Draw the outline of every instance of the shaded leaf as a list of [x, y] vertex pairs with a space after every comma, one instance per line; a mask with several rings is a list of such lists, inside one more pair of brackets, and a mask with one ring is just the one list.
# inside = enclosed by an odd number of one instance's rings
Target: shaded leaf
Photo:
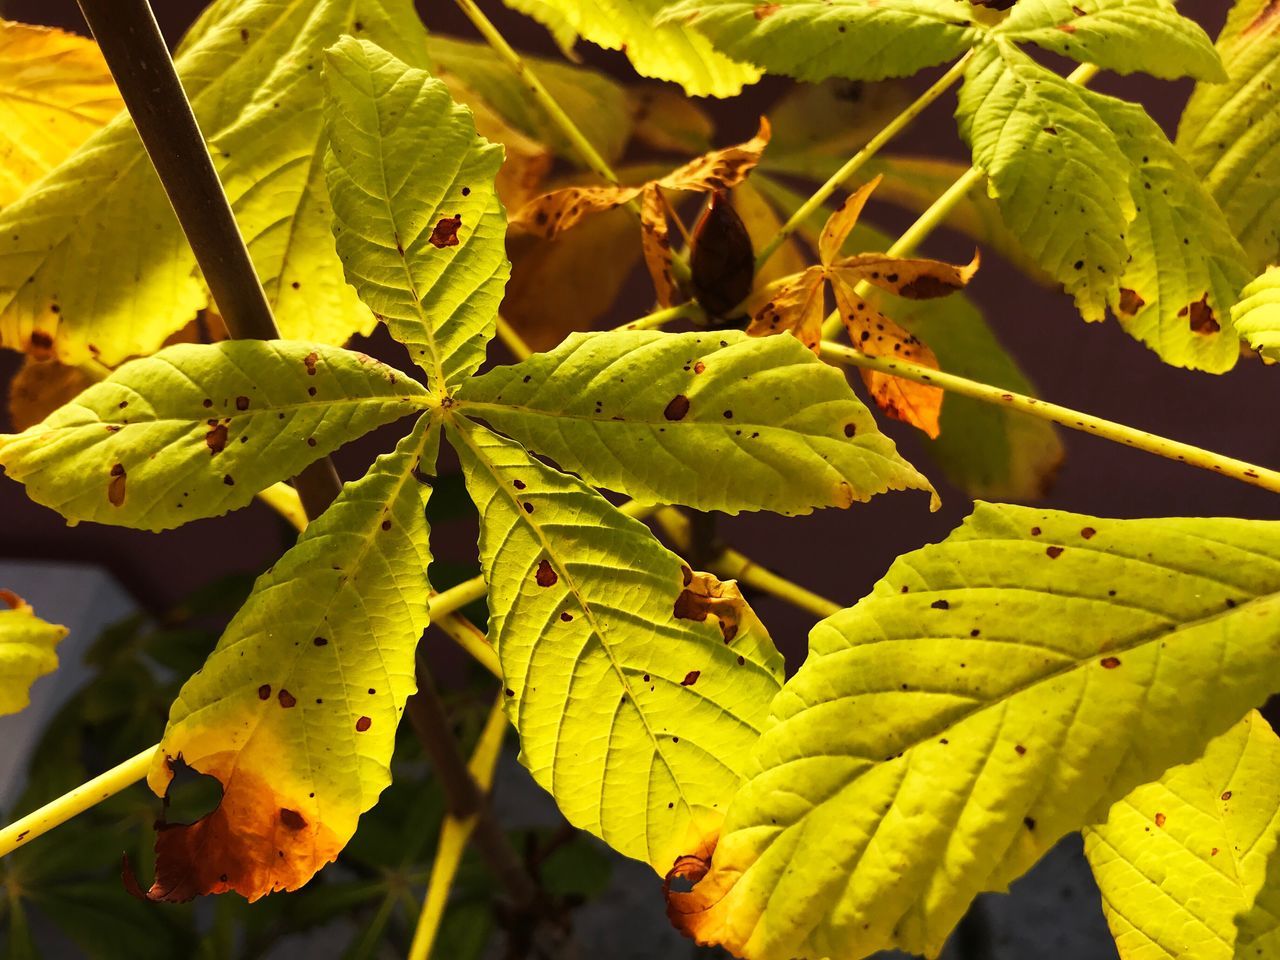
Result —
[[554, 797], [569, 822], [606, 840], [613, 848], [665, 872], [680, 853], [713, 837], [782, 679], [782, 658], [734, 585], [689, 570], [638, 521], [625, 517], [589, 487], [532, 459], [521, 446], [461, 420], [451, 434], [481, 516], [480, 550], [491, 603], [490, 636], [501, 658], [508, 714], [521, 736], [521, 761]]
[[[360, 21], [363, 32], [403, 57], [421, 61], [423, 32], [409, 0], [259, 0], [253, 3], [214, 3], [197, 24], [176, 59], [179, 74], [202, 128], [211, 143], [216, 165], [284, 336], [341, 344], [355, 330], [368, 331], [374, 322], [344, 281], [328, 227], [331, 219], [320, 162], [325, 147], [321, 105], [321, 50]], [[122, 112], [36, 187], [0, 213], [0, 228], [7, 239], [0, 265], [0, 345], [15, 349], [52, 352], [62, 363], [79, 364], [94, 356], [110, 367], [131, 356], [152, 354], [168, 334], [187, 323], [208, 300], [192, 254], [130, 120]]]
[[655, 26], [654, 17], [664, 8], [664, 0], [612, 0], [606, 5], [583, 0], [504, 0], [507, 6], [533, 17], [549, 29], [563, 49], [571, 49], [574, 38], [579, 36], [603, 48], [623, 52], [640, 75], [679, 83], [688, 96], [732, 97], [759, 78], [760, 72], [751, 66], [736, 62], [716, 50], [705, 37], [671, 24]]
[[[550, 147], [559, 156], [573, 163], [581, 162], [577, 152], [540, 106], [530, 98], [524, 81], [484, 43], [472, 42], [433, 33], [425, 40], [435, 76], [449, 83], [453, 76], [482, 99], [485, 104], [521, 133]], [[609, 163], [621, 156], [630, 132], [626, 91], [613, 79], [598, 71], [524, 53], [520, 56], [582, 134]], [[474, 110], [476, 105], [469, 100], [459, 98]]]
[[390, 780], [389, 767], [397, 726], [408, 696], [414, 691], [414, 650], [428, 622], [428, 532], [423, 509], [431, 488], [418, 479], [419, 470], [432, 473], [439, 432], [425, 417], [391, 454], [379, 458], [365, 477], [347, 486], [329, 510], [310, 524], [295, 546], [261, 579], [201, 670], [183, 685], [147, 781], [159, 796], [168, 792], [175, 757], [221, 782], [224, 792], [216, 809], [193, 824], [162, 824], [157, 835], [156, 881], [146, 895], [152, 900], [182, 901], [199, 894], [234, 890], [252, 901], [276, 890], [296, 890], [336, 856], [355, 831], [358, 815], [372, 807]]
[[1254, 906], [1280, 831], [1280, 740], [1255, 710], [1210, 744], [1201, 758], [1167, 771], [1160, 780], [1138, 787], [1112, 807], [1104, 824], [1084, 829], [1085, 851], [1102, 894], [1102, 905], [1122, 958], [1140, 960], [1169, 960], [1194, 957], [1198, 960], [1231, 960], [1249, 955], [1237, 946], [1237, 921]]
[[1227, 83], [1197, 83], [1178, 126], [1177, 145], [1224, 212], [1232, 230], [1248, 253], [1250, 267], [1255, 273], [1268, 264], [1280, 262], [1280, 18], [1273, 0], [1236, 0], [1216, 44], [1229, 74]]
[[711, 150], [714, 125], [710, 117], [700, 105], [668, 86], [660, 84], [645, 84], [628, 89], [627, 95], [632, 121], [632, 135], [637, 141], [658, 150], [697, 154]]
[[718, 50], [769, 71], [815, 82], [832, 77], [872, 80], [911, 75], [924, 68], [957, 58], [982, 35], [969, 5], [947, 0], [779, 0], [767, 4], [752, 0], [682, 0], [665, 8], [658, 22], [683, 25], [710, 38]]
[[462, 386], [458, 408], [489, 423], [595, 485], [617, 490], [644, 502], [677, 502], [705, 510], [768, 510], [798, 515], [820, 506], [845, 507], [889, 489], [932, 489], [924, 478], [898, 456], [892, 442], [878, 432], [871, 416], [850, 390], [842, 373], [823, 363], [789, 337], [750, 338], [737, 331], [672, 334], [654, 331], [617, 331], [592, 335], [574, 334], [554, 351], [494, 370]]
[[207, 345], [178, 345], [129, 363], [38, 424], [19, 434], [0, 436], [0, 462], [9, 477], [26, 485], [29, 498], [56, 510], [72, 522], [87, 520], [159, 531], [248, 505], [257, 491], [298, 473], [303, 467], [378, 426], [422, 410], [427, 401], [424, 389], [410, 378], [365, 355], [316, 344], [246, 340]]
[[794, 84], [771, 108], [769, 114], [774, 133], [764, 168], [808, 175], [824, 181], [910, 103], [911, 95], [905, 84], [889, 82], [868, 83], [844, 80], [829, 80], [819, 83]]
[[75, 149], [124, 107], [100, 52], [92, 40], [56, 29], [0, 19], [0, 208], [12, 202], [32, 184], [64, 160]]
[[19, 712], [29, 704], [29, 691], [36, 679], [54, 671], [58, 665], [56, 646], [68, 632], [65, 627], [49, 623], [36, 616], [32, 607], [10, 591], [0, 588], [0, 715]]
[[1030, 42], [1056, 53], [1121, 73], [1144, 72], [1169, 80], [1188, 75], [1214, 83], [1227, 79], [1222, 62], [1202, 27], [1178, 13], [1172, 0], [1022, 0], [1014, 6], [1009, 16], [992, 31], [995, 35], [1021, 42]]
[[494, 178], [502, 159], [502, 150], [477, 136], [470, 111], [454, 103], [444, 84], [368, 42], [345, 37], [324, 54], [329, 97], [326, 111], [331, 143], [325, 166], [334, 212], [333, 230], [348, 281], [428, 374], [432, 388], [443, 396], [448, 386], [471, 374], [483, 361], [509, 268], [504, 249], [505, 217], [494, 191]]
[[1280, 361], [1280, 267], [1271, 267], [1244, 288], [1232, 314], [1233, 321], [1240, 335], [1269, 362]]
[[16, 430], [24, 430], [38, 423], [58, 408], [70, 401], [99, 379], [89, 368], [64, 365], [54, 360], [40, 361], [29, 355], [9, 383], [8, 404], [10, 421]]
[[[1223, 519], [1105, 520], [1058, 512], [983, 504], [945, 541], [900, 557], [868, 597], [813, 628], [808, 659], [774, 701], [771, 724], [754, 749], [752, 774], [731, 803], [709, 871], [690, 894], [671, 894], [670, 913], [680, 927], [703, 941], [718, 942], [750, 960], [862, 955], [885, 947], [935, 955], [978, 891], [1003, 889], [1067, 832], [1099, 820], [1114, 802], [1170, 767], [1193, 759], [1280, 683], [1280, 523]], [[696, 878], [707, 863], [689, 859], [680, 870]]]

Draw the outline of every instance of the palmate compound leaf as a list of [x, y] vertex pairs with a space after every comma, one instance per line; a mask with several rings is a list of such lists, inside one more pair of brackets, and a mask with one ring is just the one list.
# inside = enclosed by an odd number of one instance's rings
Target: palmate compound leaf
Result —
[[[1193, 759], [1280, 684], [1280, 523], [1223, 519], [1108, 520], [1004, 505], [979, 504], [972, 516], [943, 542], [900, 557], [866, 598], [813, 628], [809, 658], [774, 701], [771, 724], [754, 749], [753, 772], [730, 806], [709, 871], [691, 893], [671, 895], [670, 914], [682, 930], [753, 960], [862, 956], [885, 947], [935, 955], [977, 892], [1003, 889], [1067, 832], [1102, 820], [1111, 804], [1172, 766]], [[696, 878], [707, 866], [690, 858], [680, 872]]]
[[601, 47], [623, 52], [640, 75], [678, 83], [689, 96], [733, 97], [760, 77], [760, 71], [747, 64], [736, 62], [717, 50], [706, 37], [673, 24], [655, 24], [654, 19], [664, 8], [664, 0], [504, 0], [507, 6], [533, 18], [548, 28], [567, 54], [579, 36]]
[[616, 490], [643, 502], [678, 503], [709, 511], [770, 510], [786, 514], [804, 514], [816, 507], [844, 507], [891, 489], [933, 490], [926, 479], [898, 455], [891, 440], [882, 435], [840, 371], [823, 363], [792, 337], [753, 338], [728, 330], [674, 334], [657, 331], [624, 331], [572, 335], [557, 348], [467, 382], [458, 391], [458, 410], [483, 420], [594, 485]]
[[1280, 361], [1280, 266], [1269, 268], [1260, 276], [1246, 286], [1232, 314], [1234, 322], [1241, 336], [1268, 361]]
[[50, 673], [57, 668], [58, 660], [55, 649], [67, 632], [65, 627], [47, 622], [36, 616], [32, 607], [10, 591], [0, 587], [0, 715], [16, 713], [28, 705], [30, 688], [37, 678]]
[[956, 115], [1008, 225], [1032, 257], [1072, 293], [1085, 320], [1102, 320], [1109, 305], [1126, 330], [1156, 351], [1166, 363], [1217, 372], [1231, 368], [1239, 353], [1229, 312], [1248, 276], [1243, 253], [1211, 196], [1141, 108], [1072, 84], [1042, 67], [1008, 41], [1002, 38], [978, 50], [967, 71]]
[[1105, 823], [1084, 829], [1085, 850], [1102, 895], [1102, 906], [1123, 960], [1227, 960], [1272, 954], [1250, 952], [1247, 940], [1256, 940], [1256, 934], [1240, 938], [1244, 918], [1253, 912], [1280, 834], [1280, 740], [1256, 710], [1209, 744], [1202, 757], [1167, 771], [1160, 780], [1139, 787], [1112, 806]]
[[[324, 146], [321, 51], [343, 34], [358, 31], [412, 62], [425, 61], [422, 29], [409, 0], [222, 0], [208, 9], [180, 50], [176, 66], [205, 135], [284, 337], [342, 344], [352, 332], [370, 330], [375, 322], [344, 281], [329, 229], [331, 216], [321, 168]], [[79, 364], [93, 355], [111, 367], [130, 356], [154, 353], [166, 336], [187, 322], [208, 302], [192, 254], [128, 116], [123, 113], [0, 215], [5, 244], [0, 250], [0, 345]]]
[[1222, 208], [1233, 231], [1249, 254], [1249, 267], [1256, 272], [1269, 264], [1280, 263], [1280, 6], [1270, 0], [1236, 0], [1217, 43], [1230, 79], [1225, 83], [1198, 83], [1178, 125], [1176, 144]]
[[427, 373], [432, 388], [443, 396], [448, 386], [472, 374], [484, 358], [509, 270], [504, 248], [505, 216], [494, 191], [494, 179], [502, 160], [502, 149], [477, 136], [470, 111], [454, 103], [444, 83], [402, 62], [370, 42], [346, 37], [325, 52], [330, 150], [324, 164], [334, 211], [334, 235], [348, 281]]
[[569, 822], [604, 839], [612, 847], [665, 873], [680, 855], [716, 831], [782, 681], [782, 657], [733, 584], [691, 572], [639, 522], [625, 516], [588, 486], [533, 459], [522, 447], [460, 417], [449, 434], [461, 459], [469, 492], [480, 510], [480, 552], [491, 603], [490, 636], [501, 661], [509, 714], [521, 737], [521, 761], [554, 797]]
[[28, 186], [44, 175], [122, 109], [122, 102], [99, 50], [91, 40], [61, 30], [0, 19], [0, 208], [14, 201]]
[[1215, 83], [1226, 79], [1223, 63], [1200, 25], [1178, 13], [1172, 0], [1022, 0], [1013, 7], [1008, 17], [992, 30], [995, 35], [1021, 42], [1030, 42], [1064, 56], [1121, 73], [1143, 72], [1169, 80], [1189, 76]]
[[440, 434], [436, 421], [424, 416], [392, 453], [379, 458], [365, 477], [351, 484], [272, 569], [262, 576], [201, 670], [183, 684], [147, 780], [158, 796], [167, 793], [176, 759], [220, 781], [224, 792], [217, 808], [193, 824], [162, 824], [157, 835], [156, 877], [148, 898], [183, 902], [198, 894], [235, 891], [252, 900], [274, 891], [297, 889], [335, 857], [354, 833], [359, 815], [372, 807], [391, 779], [389, 768], [397, 726], [408, 696], [414, 692], [414, 653], [429, 618], [429, 531], [424, 512]]
[[303, 467], [374, 428], [419, 411], [431, 402], [424, 388], [410, 377], [362, 354], [307, 342], [244, 340], [207, 345], [183, 344], [128, 363], [22, 434], [0, 435], [0, 462], [9, 477], [26, 485], [28, 497], [63, 514], [71, 523], [86, 520], [157, 531], [243, 507], [263, 488], [297, 474]]
[[924, 68], [957, 58], [983, 35], [972, 5], [951, 0], [777, 0], [763, 3], [756, 0], [682, 0], [665, 8], [658, 22], [682, 26], [707, 36], [719, 51], [767, 70], [812, 82], [835, 77], [868, 80], [911, 75]]

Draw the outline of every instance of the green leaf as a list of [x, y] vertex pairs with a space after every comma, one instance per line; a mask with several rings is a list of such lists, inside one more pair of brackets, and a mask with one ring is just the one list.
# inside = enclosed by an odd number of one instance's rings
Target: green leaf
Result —
[[1227, 83], [1198, 83], [1178, 125], [1177, 145], [1223, 209], [1234, 233], [1248, 252], [1253, 272], [1280, 261], [1280, 10], [1272, 0], [1237, 0], [1216, 43], [1229, 75]]
[[[553, 148], [559, 156], [574, 164], [582, 163], [576, 149], [529, 95], [526, 84], [486, 45], [433, 34], [426, 43], [437, 76], [453, 75], [494, 109], [505, 121], [528, 136]], [[620, 158], [630, 133], [631, 119], [625, 90], [611, 78], [594, 70], [565, 64], [558, 61], [521, 54], [524, 61], [581, 132], [609, 163]]]
[[1203, 756], [1188, 764], [1168, 770], [1160, 780], [1137, 788], [1112, 807], [1104, 824], [1084, 829], [1085, 851], [1102, 894], [1103, 909], [1122, 956], [1155, 960], [1194, 957], [1198, 960], [1230, 960], [1251, 955], [1237, 948], [1237, 921], [1254, 906], [1280, 833], [1280, 739], [1256, 710], [1209, 744]]
[[297, 474], [303, 467], [374, 428], [419, 411], [430, 402], [424, 389], [409, 377], [369, 357], [338, 348], [290, 341], [228, 341], [213, 345], [175, 345], [151, 357], [130, 362], [33, 427], [17, 435], [0, 435], [0, 462], [10, 478], [26, 484], [29, 497], [75, 522], [86, 520], [158, 531], [244, 507], [260, 489]]
[[335, 216], [333, 230], [346, 275], [366, 304], [387, 323], [393, 335], [406, 344], [438, 393], [472, 373], [483, 361], [509, 268], [504, 249], [505, 216], [493, 189], [503, 150], [477, 136], [470, 111], [453, 102], [444, 84], [371, 44], [347, 37], [325, 52], [325, 70], [329, 94], [327, 119], [332, 144], [325, 165]]
[[1240, 335], [1268, 361], [1280, 361], [1280, 267], [1271, 267], [1245, 287], [1232, 313], [1233, 321]]
[[460, 407], [595, 485], [615, 490], [646, 503], [682, 503], [703, 510], [768, 510], [800, 515], [823, 506], [845, 507], [891, 489], [933, 490], [926, 479], [902, 459], [850, 388], [842, 372], [821, 362], [792, 336], [751, 338], [739, 331], [670, 333], [640, 330], [571, 335], [557, 348], [514, 365], [500, 367], [464, 385], [459, 392]]
[[1109, 520], [1003, 505], [979, 504], [972, 516], [943, 542], [900, 557], [866, 598], [813, 628], [809, 658], [774, 701], [771, 724], [754, 751], [754, 772], [730, 806], [710, 871], [690, 894], [672, 896], [671, 914], [683, 928], [751, 960], [862, 955], [889, 946], [935, 956], [977, 892], [1003, 889], [1066, 833], [1102, 819], [1113, 802], [1172, 766], [1193, 759], [1280, 684], [1280, 523], [1226, 519]]
[[713, 835], [742, 776], [752, 745], [765, 726], [769, 702], [781, 686], [783, 663], [766, 632], [732, 585], [692, 573], [639, 522], [625, 516], [585, 484], [537, 462], [518, 445], [459, 418], [450, 434], [481, 516], [480, 551], [492, 609], [488, 633], [501, 659], [509, 715], [521, 735], [522, 761], [553, 796], [570, 822], [604, 839], [612, 847], [665, 873], [678, 855]]
[[1127, 158], [1083, 90], [1040, 66], [1011, 44], [999, 42], [979, 48], [967, 69], [956, 112], [961, 132], [972, 148], [974, 163], [987, 173], [989, 194], [998, 201], [1006, 223], [1030, 255], [1072, 294], [1086, 320], [1102, 320], [1126, 258], [1125, 232], [1136, 211], [1127, 176], [1115, 175], [1128, 169]]
[[1101, 320], [1108, 305], [1129, 334], [1149, 345], [1167, 363], [1215, 372], [1231, 369], [1239, 353], [1229, 313], [1248, 277], [1244, 254], [1217, 206], [1193, 172], [1141, 107], [1078, 87], [1038, 65], [1006, 40], [978, 52], [966, 77], [958, 112], [962, 132], [973, 148], [974, 161], [989, 174], [989, 190], [999, 203], [1006, 222], [1033, 258], [1072, 293], [1085, 320]]
[[[284, 336], [341, 343], [355, 330], [370, 331], [374, 317], [361, 308], [344, 282], [328, 226], [330, 215], [320, 169], [325, 140], [321, 111], [321, 50], [355, 26], [404, 57], [423, 60], [422, 30], [409, 0], [257, 0], [216, 4], [202, 18], [177, 61], [180, 76], [207, 139]], [[111, 367], [130, 356], [150, 354], [209, 302], [191, 252], [128, 116], [123, 113], [0, 215], [5, 244], [0, 254], [0, 345], [80, 364], [94, 356]]]
[[55, 648], [68, 631], [65, 627], [48, 623], [36, 616], [32, 608], [9, 590], [0, 589], [0, 715], [19, 712], [29, 704], [29, 691], [36, 679], [54, 671], [58, 664]]
[[688, 96], [733, 97], [745, 86], [759, 80], [760, 72], [751, 66], [736, 62], [715, 49], [707, 38], [673, 24], [654, 25], [655, 18], [664, 7], [664, 0], [611, 0], [606, 5], [590, 0], [504, 0], [507, 6], [531, 17], [546, 26], [564, 50], [570, 51], [577, 35], [605, 49], [623, 51], [639, 75], [679, 83]]
[[776, 73], [812, 81], [836, 77], [869, 80], [911, 75], [924, 68], [953, 60], [971, 47], [983, 33], [971, 5], [947, 0], [780, 0], [766, 4], [750, 0], [681, 0], [665, 9], [659, 22], [684, 25], [709, 37], [719, 51]]
[[191, 825], [170, 825], [158, 834], [156, 880], [149, 897], [182, 901], [197, 894], [233, 890], [252, 900], [278, 889], [295, 890], [338, 854], [354, 832], [359, 815], [371, 808], [391, 780], [389, 767], [397, 726], [408, 696], [415, 691], [414, 653], [428, 621], [429, 532], [424, 512], [440, 434], [434, 421], [424, 417], [393, 453], [379, 458], [364, 478], [346, 486], [337, 501], [306, 529], [295, 546], [261, 578], [202, 669], [182, 686], [147, 782], [159, 796], [168, 791], [175, 757], [223, 783], [219, 807]]
[[1188, 76], [1215, 83], [1227, 79], [1223, 65], [1210, 40], [1198, 24], [1178, 13], [1172, 0], [1021, 0], [993, 33], [1007, 39], [1030, 42], [1061, 55], [1121, 73], [1144, 72], [1167, 80]]

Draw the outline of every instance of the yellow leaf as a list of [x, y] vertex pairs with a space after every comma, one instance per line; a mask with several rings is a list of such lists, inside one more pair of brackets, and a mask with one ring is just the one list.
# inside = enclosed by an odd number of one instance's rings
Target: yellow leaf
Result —
[[12, 202], [30, 185], [62, 161], [90, 135], [112, 118], [123, 106], [109, 72], [96, 45], [91, 40], [56, 29], [0, 20], [0, 207]]

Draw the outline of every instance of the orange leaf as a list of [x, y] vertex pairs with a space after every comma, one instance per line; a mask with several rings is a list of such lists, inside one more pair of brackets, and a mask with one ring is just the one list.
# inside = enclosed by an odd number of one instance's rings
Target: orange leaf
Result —
[[709, 192], [728, 189], [742, 182], [758, 163], [769, 141], [771, 132], [767, 117], [761, 116], [757, 135], [744, 143], [708, 152], [698, 157], [659, 180], [659, 184], [667, 188], [697, 192]]
[[[837, 276], [832, 283], [839, 311], [853, 345], [870, 356], [890, 356], [939, 370], [937, 359], [929, 347], [895, 323], [856, 293], [852, 285]], [[888, 416], [916, 426], [933, 439], [941, 433], [939, 421], [943, 396], [941, 389], [870, 370], [862, 370], [863, 378], [875, 402]]]
[[546, 239], [552, 239], [590, 215], [613, 209], [626, 203], [640, 195], [643, 186], [596, 185], [567, 187], [543, 195], [529, 202], [512, 218], [511, 223]]
[[897, 295], [916, 300], [931, 299], [951, 294], [966, 287], [980, 266], [980, 255], [976, 250], [972, 261], [968, 265], [961, 266], [930, 259], [899, 258], [880, 253], [866, 253], [841, 258], [828, 264], [829, 273], [851, 286], [861, 281], [865, 281]]
[[641, 241], [644, 260], [654, 286], [657, 302], [664, 308], [674, 305], [678, 298], [678, 288], [672, 275], [672, 257], [665, 201], [661, 194], [661, 188], [654, 182], [645, 186], [642, 196], [641, 209]]
[[876, 176], [848, 196], [840, 208], [831, 215], [824, 226], [819, 239], [819, 252], [820, 260], [823, 265], [828, 265], [838, 256], [849, 234], [857, 222], [868, 199], [880, 182], [881, 176]]
[[765, 299], [765, 303], [756, 310], [747, 332], [749, 336], [763, 336], [789, 332], [815, 353], [819, 352], [825, 308], [824, 270], [819, 266], [812, 266], [797, 275], [784, 278], [764, 288], [754, 300]]

